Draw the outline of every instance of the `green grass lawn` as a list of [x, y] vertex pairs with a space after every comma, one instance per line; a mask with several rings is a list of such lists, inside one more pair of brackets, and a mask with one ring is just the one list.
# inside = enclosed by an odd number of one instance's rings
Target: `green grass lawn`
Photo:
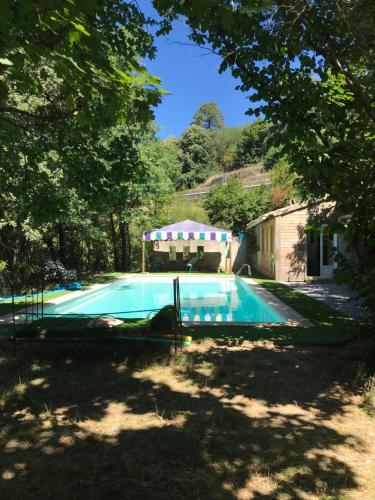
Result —
[[[12, 301], [10, 300], [0, 301], [0, 316], [6, 315], [12, 313]], [[23, 309], [31, 304], [30, 296], [27, 300], [23, 298], [15, 299], [15, 311], [19, 311]], [[44, 302], [47, 303], [47, 301], [52, 300], [67, 294], [72, 293], [69, 291], [58, 291], [44, 295]]]

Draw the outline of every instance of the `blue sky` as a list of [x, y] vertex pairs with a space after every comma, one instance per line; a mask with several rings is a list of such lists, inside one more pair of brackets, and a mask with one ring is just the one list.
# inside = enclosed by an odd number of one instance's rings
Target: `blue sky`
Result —
[[[226, 126], [242, 125], [255, 119], [244, 114], [250, 106], [250, 102], [246, 99], [246, 95], [234, 89], [238, 83], [229, 72], [222, 74], [218, 73], [220, 57], [196, 47], [182, 46], [173, 42], [190, 42], [187, 37], [189, 30], [181, 19], [175, 23], [173, 31], [166, 37], [157, 38], [155, 42], [158, 50], [155, 60], [144, 62], [150, 73], [161, 78], [164, 88], [172, 94], [164, 96], [163, 101], [155, 110], [156, 122], [162, 128], [158, 135], [164, 138], [170, 135], [179, 136], [191, 123], [193, 115], [200, 105], [208, 101], [215, 101], [223, 113]], [[150, 0], [138, 0], [138, 5], [146, 15], [155, 15]]]

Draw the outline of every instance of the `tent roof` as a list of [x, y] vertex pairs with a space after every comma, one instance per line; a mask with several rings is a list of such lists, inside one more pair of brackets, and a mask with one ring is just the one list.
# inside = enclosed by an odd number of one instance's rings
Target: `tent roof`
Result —
[[227, 230], [189, 220], [185, 220], [180, 222], [149, 231], [144, 231], [142, 238], [145, 241], [155, 240], [160, 241], [168, 241], [183, 240], [188, 241], [192, 240], [211, 241], [215, 240], [218, 241], [231, 241], [232, 237], [232, 231]]
[[225, 232], [230, 233], [232, 231], [200, 223], [190, 220], [186, 220], [179, 222], [162, 227], [154, 230], [155, 231], [167, 231], [172, 232], [170, 231], [179, 232]]

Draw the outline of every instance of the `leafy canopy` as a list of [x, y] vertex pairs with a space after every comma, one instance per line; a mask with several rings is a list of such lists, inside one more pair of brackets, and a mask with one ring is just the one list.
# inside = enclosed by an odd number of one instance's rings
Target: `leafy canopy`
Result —
[[[157, 104], [161, 97], [160, 81], [150, 75], [140, 63], [142, 58], [154, 56], [153, 40], [147, 29], [149, 22], [133, 2], [101, 0], [58, 2], [54, 1], [16, 2], [5, 0], [0, 5], [0, 176], [0, 259], [7, 262], [9, 272], [30, 269], [45, 252], [53, 259], [59, 258], [65, 263], [80, 269], [107, 268], [120, 263], [122, 268], [128, 268], [131, 252], [129, 220], [139, 226], [144, 219], [152, 217], [163, 204], [167, 193], [172, 189], [167, 174], [142, 155], [139, 146], [145, 136], [143, 132], [152, 116], [152, 106]], [[120, 260], [113, 259], [118, 249]]]
[[262, 120], [258, 120], [253, 123], [244, 126], [242, 130], [236, 147], [235, 160], [239, 165], [243, 165], [258, 162], [264, 155], [266, 151], [266, 141], [269, 130], [270, 124], [265, 122]]
[[270, 209], [270, 191], [265, 187], [255, 188], [249, 191], [245, 190], [241, 182], [237, 179], [231, 178], [226, 184], [222, 185], [214, 186], [204, 200], [203, 205], [208, 214], [211, 223], [232, 229], [234, 231], [245, 231], [248, 223], [262, 213]]
[[194, 115], [192, 123], [211, 131], [218, 131], [224, 127], [224, 119], [223, 114], [215, 102], [209, 102], [202, 104]]
[[216, 154], [214, 141], [209, 132], [194, 123], [183, 133], [178, 143], [181, 151], [182, 168], [183, 176], [183, 187], [192, 187], [197, 184], [206, 180], [209, 175], [213, 170], [216, 164]]
[[[151, 118], [150, 105], [157, 104], [161, 92], [159, 79], [151, 76], [139, 62], [142, 57], [153, 57], [155, 52], [151, 37], [144, 28], [148, 21], [132, 2], [103, 0], [57, 2], [41, 0], [30, 2], [17, 2], [3, 0], [0, 9], [0, 35], [2, 42], [0, 48], [0, 114], [7, 120], [17, 116], [26, 117], [40, 125], [76, 114], [89, 119], [91, 103], [99, 98], [106, 104], [106, 114], [130, 118], [130, 113], [135, 117]], [[43, 108], [36, 111], [26, 108], [11, 99], [14, 88], [31, 96], [46, 96], [49, 100]], [[42, 68], [47, 60], [56, 77], [64, 82], [64, 99], [55, 100], [55, 96], [44, 86], [48, 73]]]

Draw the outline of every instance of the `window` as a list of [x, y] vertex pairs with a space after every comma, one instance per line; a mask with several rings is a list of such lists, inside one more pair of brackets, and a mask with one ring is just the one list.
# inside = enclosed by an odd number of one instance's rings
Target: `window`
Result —
[[275, 226], [273, 225], [271, 226], [270, 227], [270, 253], [273, 255], [275, 251], [274, 238], [275, 240]]
[[188, 261], [190, 258], [190, 246], [183, 246], [183, 259], [184, 261]]
[[265, 252], [268, 253], [269, 249], [269, 233], [268, 229], [270, 228], [266, 227], [265, 230]]
[[169, 260], [172, 261], [176, 261], [176, 246], [172, 246], [172, 244], [169, 248]]
[[204, 246], [198, 246], [197, 249], [197, 256], [198, 260], [202, 260], [204, 257]]

